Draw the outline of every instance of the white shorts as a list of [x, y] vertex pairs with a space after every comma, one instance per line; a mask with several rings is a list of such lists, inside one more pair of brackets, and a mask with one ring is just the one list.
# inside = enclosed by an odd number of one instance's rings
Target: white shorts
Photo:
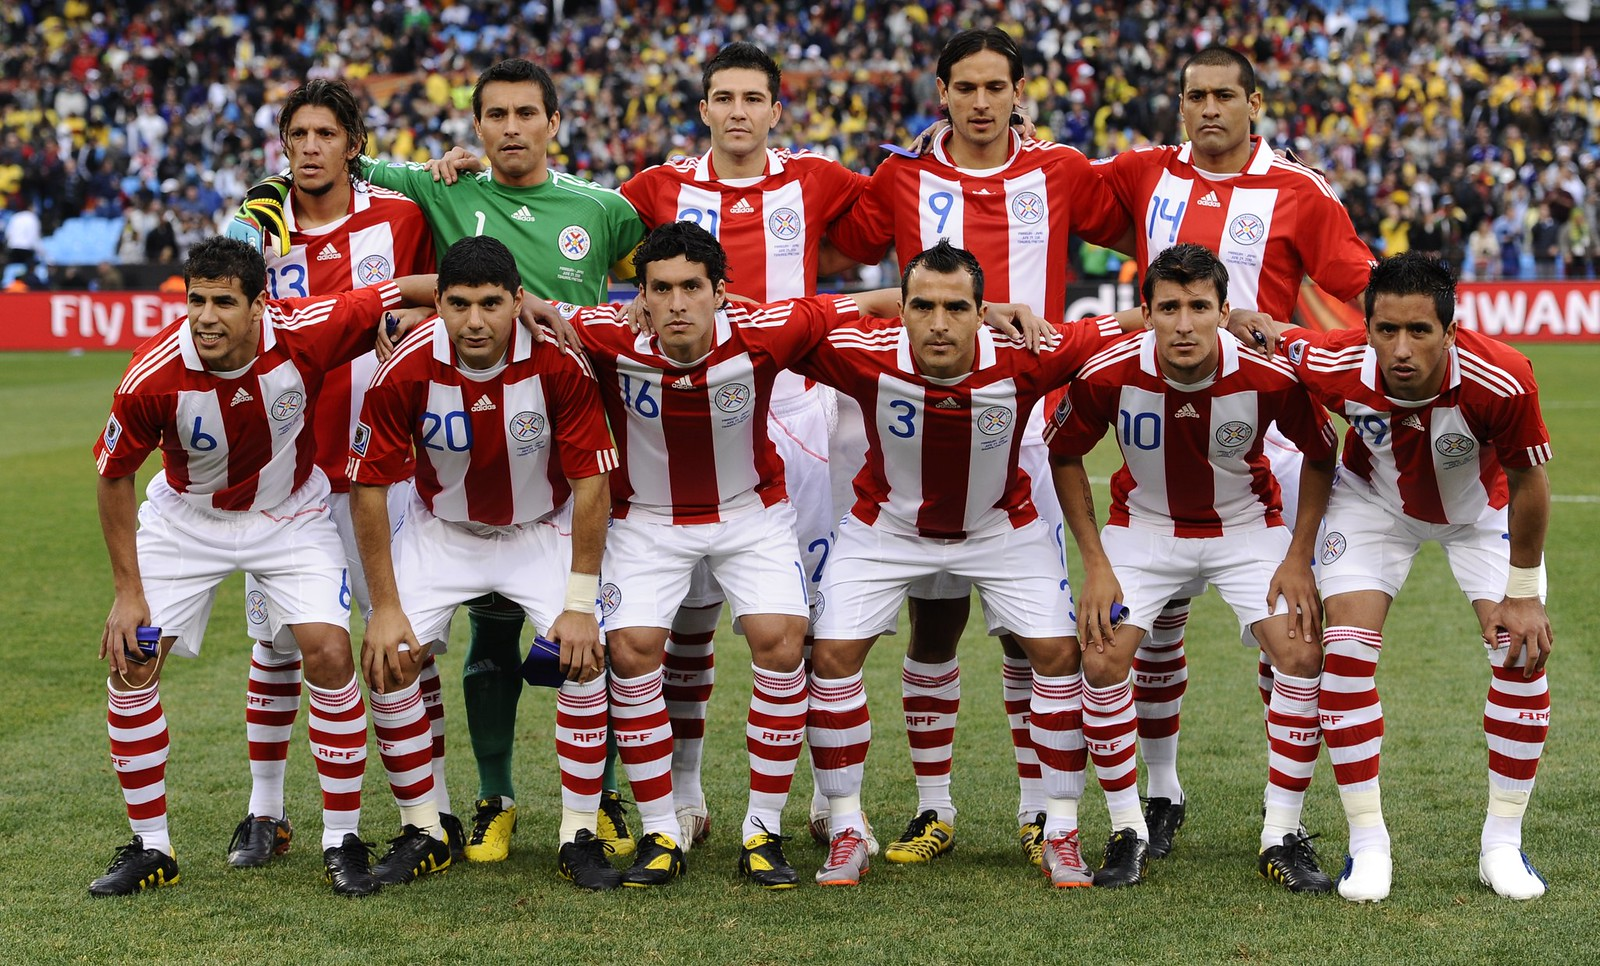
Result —
[[[331, 518], [339, 534], [344, 551], [347, 577], [346, 603], [357, 605], [364, 616], [370, 616], [371, 602], [352, 522], [349, 492], [329, 493], [327, 500]], [[245, 579], [246, 619], [246, 633], [250, 640], [269, 642], [274, 650], [286, 654], [296, 653], [298, 646], [285, 624], [274, 616], [253, 575], [247, 573]], [[398, 527], [403, 519], [413, 485], [409, 480], [389, 487], [388, 497], [391, 534]]]
[[1348, 592], [1376, 590], [1395, 598], [1406, 580], [1413, 560], [1423, 543], [1432, 540], [1441, 544], [1458, 585], [1469, 600], [1502, 600], [1509, 572], [1509, 547], [1506, 509], [1488, 509], [1478, 520], [1467, 524], [1444, 525], [1420, 522], [1381, 502], [1365, 483], [1340, 471], [1330, 501], [1317, 554], [1319, 590], [1324, 598]]
[[[811, 602], [820, 586], [822, 571], [832, 543], [837, 519], [829, 473], [829, 428], [832, 390], [820, 385], [800, 395], [773, 401], [769, 414], [768, 432], [784, 465], [786, 492], [794, 511], [799, 559], [807, 581], [806, 599]], [[707, 565], [696, 567], [682, 607], [701, 608], [722, 604], [725, 597]]]
[[328, 483], [321, 471], [314, 469], [308, 481], [271, 511], [212, 511], [195, 507], [172, 490], [163, 473], [157, 473], [147, 488], [147, 500], [140, 506], [137, 553], [152, 623], [176, 641], [172, 651], [182, 656], [198, 656], [218, 585], [236, 570], [253, 575], [261, 605], [279, 615], [282, 624], [321, 623], [349, 626], [349, 602], [343, 546], [327, 505]]
[[786, 501], [721, 523], [677, 525], [636, 515], [611, 520], [601, 577], [601, 614], [606, 628], [644, 627], [667, 628], [688, 594], [692, 572], [703, 561], [728, 598], [734, 618], [756, 613], [809, 617], [807, 577], [797, 556], [793, 506]]
[[446, 650], [452, 618], [458, 606], [492, 591], [521, 606], [538, 633], [545, 633], [563, 608], [571, 557], [570, 511], [560, 511], [544, 521], [480, 532], [434, 517], [413, 488], [407, 488], [411, 497], [402, 524], [394, 534], [391, 552], [400, 600], [419, 643], [433, 642], [436, 655]]
[[[1124, 595], [1124, 604], [1128, 609], [1127, 623], [1148, 633], [1166, 603], [1191, 593], [1195, 583], [1214, 585], [1239, 620], [1241, 643], [1251, 647], [1258, 646], [1250, 626], [1270, 616], [1265, 599], [1273, 576], [1287, 554], [1292, 535], [1287, 527], [1270, 527], [1217, 537], [1178, 537], [1135, 527], [1107, 526], [1102, 531], [1102, 542]], [[1286, 605], [1280, 605], [1277, 614], [1287, 613]]]
[[1018, 529], [959, 540], [941, 540], [891, 532], [846, 516], [841, 522], [831, 561], [824, 572], [822, 596], [814, 629], [816, 638], [855, 640], [897, 631], [899, 610], [912, 587], [932, 576], [945, 574], [976, 586], [989, 620], [1023, 637], [1054, 637], [1075, 634], [1069, 616], [1070, 588], [1047, 524], [1038, 519]]

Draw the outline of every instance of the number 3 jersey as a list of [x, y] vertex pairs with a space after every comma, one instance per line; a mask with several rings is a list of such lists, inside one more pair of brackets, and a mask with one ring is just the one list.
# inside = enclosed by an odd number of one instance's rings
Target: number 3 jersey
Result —
[[682, 365], [663, 354], [657, 336], [628, 329], [625, 306], [611, 305], [578, 309], [571, 318], [595, 367], [605, 407], [622, 456], [623, 472], [611, 475], [613, 515], [619, 519], [635, 514], [673, 524], [700, 524], [727, 521], [786, 499], [783, 464], [768, 434], [767, 417], [775, 377], [813, 347], [833, 325], [859, 317], [855, 300], [845, 297], [810, 297], [769, 304], [730, 303], [715, 313], [711, 352], [696, 362]]
[[412, 331], [379, 370], [367, 394], [350, 448], [349, 477], [355, 484], [386, 485], [414, 477], [419, 496], [436, 517], [453, 522], [498, 527], [537, 522], [564, 506], [571, 494], [569, 480], [591, 477], [615, 469], [618, 463], [588, 364], [580, 355], [556, 348], [551, 335], [537, 344], [524, 326], [517, 323], [507, 357], [490, 369], [474, 370], [461, 365], [444, 323], [436, 318]]
[[1341, 471], [1362, 480], [1379, 501], [1413, 519], [1432, 524], [1466, 524], [1478, 520], [1486, 510], [1506, 507], [1509, 495], [1503, 467], [1528, 468], [1548, 462], [1552, 458], [1551, 442], [1539, 408], [1537, 388], [1530, 363], [1521, 353], [1491, 338], [1457, 326], [1454, 345], [1446, 350], [1446, 373], [1440, 395], [1422, 402], [1397, 400], [1387, 396], [1375, 351], [1368, 346], [1363, 328], [1318, 333], [1299, 328], [1286, 329], [1279, 346], [1315, 399], [1348, 421]]
[[973, 371], [948, 380], [921, 374], [914, 359], [909, 334], [901, 321], [871, 318], [833, 330], [795, 369], [852, 397], [863, 410], [867, 441], [866, 462], [854, 481], [856, 501], [850, 513], [862, 522], [898, 532], [940, 539], [962, 539], [1021, 527], [1037, 518], [1028, 475], [1017, 466], [1023, 421], [1047, 392], [1066, 383], [1091, 356], [1122, 335], [1114, 317], [1055, 325], [1056, 335], [1035, 356], [1021, 340], [999, 336], [987, 327], [978, 328]]
[[265, 511], [275, 507], [309, 479], [314, 468], [312, 434], [304, 431], [316, 408], [326, 372], [370, 351], [379, 314], [401, 303], [399, 288], [392, 281], [329, 298], [268, 300], [262, 320], [258, 356], [247, 366], [235, 372], [211, 372], [200, 359], [187, 319], [177, 321], [139, 348], [114, 395], [110, 419], [95, 446], [99, 475], [113, 479], [134, 473], [157, 444], [163, 451], [163, 474], [172, 491], [197, 508], [226, 511]]
[[[289, 231], [290, 250], [284, 255], [268, 254], [268, 296], [276, 298], [334, 295], [408, 275], [432, 273], [435, 269], [435, 254], [428, 225], [416, 203], [398, 193], [357, 180], [352, 183], [351, 207], [347, 216], [318, 228], [304, 229], [297, 224], [291, 192], [284, 205], [284, 218]], [[365, 389], [377, 368], [376, 354], [367, 354], [327, 375], [312, 428], [316, 441], [316, 462], [329, 478], [333, 492], [346, 492], [349, 485], [346, 475], [350, 439]]]
[[1152, 530], [1178, 537], [1211, 537], [1283, 525], [1281, 493], [1263, 451], [1264, 433], [1275, 419], [1281, 431], [1313, 461], [1333, 458], [1337, 439], [1330, 420], [1282, 361], [1266, 359], [1244, 348], [1227, 331], [1218, 332], [1220, 359], [1213, 377], [1192, 385], [1168, 381], [1158, 368], [1156, 338], [1152, 331], [1132, 336], [1090, 359], [1056, 406], [1044, 436], [1053, 455], [1080, 457], [1091, 451], [1109, 426], [1113, 428], [1125, 463], [1112, 478], [1109, 525]]

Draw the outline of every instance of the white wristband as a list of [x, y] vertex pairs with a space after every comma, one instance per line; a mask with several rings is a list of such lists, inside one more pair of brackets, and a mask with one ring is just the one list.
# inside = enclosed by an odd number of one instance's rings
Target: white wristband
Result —
[[598, 575], [576, 572], [570, 572], [568, 580], [563, 610], [593, 614], [598, 596]]
[[1531, 569], [1511, 565], [1505, 594], [1506, 598], [1530, 598], [1539, 596], [1543, 577], [1543, 563]]

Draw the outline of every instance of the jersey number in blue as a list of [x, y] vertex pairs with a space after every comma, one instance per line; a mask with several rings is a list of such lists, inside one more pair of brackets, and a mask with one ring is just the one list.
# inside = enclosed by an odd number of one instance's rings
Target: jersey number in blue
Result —
[[704, 228], [713, 236], [717, 236], [720, 219], [720, 211], [709, 208], [684, 208], [677, 213], [676, 220], [681, 221], [689, 221]]
[[1158, 414], [1147, 412], [1132, 414], [1126, 410], [1119, 410], [1122, 439], [1125, 445], [1131, 445], [1138, 449], [1147, 451], [1157, 449], [1161, 444], [1161, 421]]
[[934, 231], [939, 234], [944, 233], [949, 216], [954, 206], [954, 195], [946, 190], [928, 195], [927, 201], [929, 208], [939, 219]]
[[1376, 415], [1356, 416], [1351, 421], [1351, 426], [1362, 439], [1370, 446], [1375, 447], [1381, 446], [1389, 434], [1389, 424], [1386, 418]]
[[905, 400], [895, 400], [889, 403], [890, 410], [900, 410], [900, 414], [896, 420], [887, 426], [888, 431], [895, 436], [907, 440], [916, 434], [916, 426], [914, 420], [917, 414], [917, 407], [912, 403]]
[[621, 374], [620, 378], [622, 399], [626, 408], [643, 418], [654, 419], [660, 415], [660, 403], [649, 394], [650, 382], [643, 379], [638, 380], [637, 392], [633, 389], [635, 380], [626, 374]]
[[[421, 418], [423, 433], [423, 444], [425, 448], [441, 451], [464, 452], [472, 448], [472, 427], [467, 413], [463, 411], [452, 411], [441, 415], [430, 412], [424, 412]], [[442, 441], [435, 440], [442, 435]]]
[[1187, 202], [1166, 198], [1153, 199], [1147, 226], [1147, 236], [1153, 240], [1156, 238], [1156, 230], [1158, 222], [1170, 223], [1170, 231], [1166, 241], [1169, 245], [1174, 242]]
[[269, 285], [273, 298], [298, 297], [307, 297], [309, 293], [306, 286], [306, 268], [298, 264], [291, 263], [268, 269]]

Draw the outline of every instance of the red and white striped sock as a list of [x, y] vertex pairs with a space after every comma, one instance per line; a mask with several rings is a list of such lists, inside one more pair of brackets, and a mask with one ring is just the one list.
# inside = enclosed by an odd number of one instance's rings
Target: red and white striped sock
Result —
[[359, 834], [363, 780], [367, 754], [368, 724], [367, 711], [357, 679], [353, 677], [346, 685], [334, 690], [324, 690], [307, 681], [306, 688], [309, 699], [308, 738], [322, 793], [323, 813], [322, 849], [340, 846], [346, 834]]
[[1262, 848], [1281, 845], [1284, 836], [1298, 830], [1306, 791], [1312, 779], [1321, 744], [1321, 734], [1318, 716], [1319, 678], [1302, 678], [1280, 673], [1276, 675], [1268, 715], [1269, 774], [1265, 798], [1265, 818], [1261, 838]]
[[1546, 674], [1542, 668], [1530, 680], [1523, 677], [1526, 651], [1511, 668], [1504, 665], [1510, 643], [1509, 635], [1500, 631], [1497, 648], [1490, 651], [1491, 677], [1484, 713], [1483, 725], [1488, 747], [1489, 806], [1481, 841], [1483, 851], [1502, 846], [1521, 847], [1521, 826], [1549, 729], [1551, 705]]
[[1324, 662], [1318, 708], [1323, 737], [1350, 825], [1350, 854], [1370, 848], [1388, 851], [1389, 837], [1382, 820], [1379, 798], [1379, 770], [1384, 721], [1374, 675], [1382, 647], [1382, 635], [1379, 631], [1353, 626], [1337, 625], [1324, 629]]
[[1133, 706], [1131, 674], [1121, 682], [1102, 689], [1085, 684], [1083, 703], [1083, 725], [1086, 744], [1110, 813], [1113, 831], [1132, 828], [1142, 840], [1149, 837], [1140, 806], [1137, 784], [1137, 725]]
[[775, 835], [781, 833], [781, 814], [788, 797], [805, 734], [808, 705], [807, 674], [803, 666], [788, 672], [772, 671], [752, 665], [753, 687], [746, 729], [750, 769], [750, 796], [742, 832], [741, 842], [764, 830]]
[[671, 766], [673, 746], [672, 733], [664, 701], [661, 670], [657, 668], [645, 674], [631, 678], [611, 677], [610, 682], [610, 720], [621, 760], [632, 790], [641, 821], [643, 836], [663, 832], [676, 843], [682, 834], [676, 818]]
[[954, 659], [936, 664], [924, 663], [905, 657], [902, 670], [902, 705], [918, 795], [918, 814], [928, 810], [935, 811], [941, 821], [953, 824], [956, 812], [951, 795], [951, 774], [954, 738], [960, 701], [960, 674], [958, 661]]
[[556, 711], [556, 749], [561, 778], [562, 813], [561, 843], [573, 841], [579, 829], [594, 830], [600, 800], [606, 756], [606, 740], [608, 729], [609, 684], [603, 671], [595, 680], [585, 683], [566, 681], [557, 692]]
[[859, 806], [864, 764], [871, 741], [871, 724], [866, 702], [862, 675], [859, 671], [849, 677], [837, 679], [811, 678], [807, 729], [817, 786], [828, 800], [830, 811], [830, 836], [849, 828], [862, 832], [866, 826]]
[[1258, 652], [1258, 689], [1263, 705], [1264, 710], [1270, 706], [1275, 674], [1272, 665], [1264, 652]]
[[1184, 634], [1190, 611], [1189, 602], [1167, 604], [1136, 651], [1132, 667], [1132, 691], [1137, 719], [1139, 754], [1145, 764], [1148, 796], [1182, 802], [1183, 794], [1177, 768], [1181, 708], [1188, 681]]
[[1040, 810], [1047, 812], [1045, 834], [1049, 839], [1065, 835], [1077, 827], [1077, 804], [1085, 790], [1086, 750], [1083, 728], [1083, 675], [1078, 673], [1064, 676], [1033, 676], [1028, 721], [1030, 742], [1036, 750], [1042, 776], [1041, 784], [1046, 797], [1044, 805], [1025, 819], [1031, 822]]
[[417, 681], [409, 686], [385, 695], [373, 691], [370, 697], [370, 709], [383, 767], [400, 812], [401, 824], [415, 826], [442, 840], [437, 807], [433, 797], [432, 739]]
[[170, 744], [169, 731], [160, 700], [158, 684], [139, 691], [117, 691], [108, 679], [108, 727], [111, 761], [121, 787], [133, 834], [142, 837], [144, 847], [173, 854], [168, 826], [165, 776]]
[[431, 654], [423, 663], [417, 682], [428, 723], [431, 739], [431, 769], [433, 777], [433, 797], [440, 814], [453, 814], [446, 782], [445, 753], [445, 711], [443, 703], [440, 673], [434, 658]]
[[[1018, 810], [1019, 824], [1033, 821], [1039, 812], [1045, 810], [1047, 796], [1042, 778], [1039, 757], [1030, 732], [1030, 708], [1034, 691], [1034, 682], [1031, 664], [1026, 659], [1003, 656], [1002, 691], [1019, 781], [1020, 792]], [[1081, 720], [1081, 699], [1079, 704]]]
[[281, 654], [264, 642], [256, 641], [253, 647], [247, 687], [246, 726], [249, 762], [252, 784], [248, 812], [258, 817], [282, 818], [284, 814], [284, 780], [289, 744], [301, 701], [302, 665], [299, 653]]
[[707, 708], [715, 680], [714, 634], [720, 615], [720, 607], [681, 609], [674, 619], [664, 652], [662, 670], [663, 694], [673, 736], [672, 774], [675, 798], [687, 804], [698, 804], [704, 801], [701, 776]]

